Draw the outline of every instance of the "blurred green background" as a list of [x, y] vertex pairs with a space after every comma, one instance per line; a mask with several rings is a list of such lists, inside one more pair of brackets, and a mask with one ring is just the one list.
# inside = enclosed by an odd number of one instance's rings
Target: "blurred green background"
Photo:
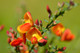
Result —
[[[41, 20], [46, 19], [48, 19], [48, 14], [46, 10], [46, 5], [49, 5], [53, 13], [57, 10], [57, 5], [58, 1], [63, 2], [61, 1], [65, 1], [69, 2], [69, 0], [0, 0], [0, 25], [4, 24], [5, 26], [4, 30], [0, 31], [0, 53], [9, 53], [10, 49], [8, 49], [8, 45], [9, 46], [7, 42], [7, 38], [6, 31], [7, 29], [8, 31], [11, 26], [15, 31], [17, 31], [16, 28], [21, 22], [21, 20], [19, 19], [23, 18], [23, 16], [25, 12], [26, 10], [26, 12], [29, 11], [31, 12], [33, 20], [35, 21], [37, 19]], [[74, 8], [71, 10], [65, 13], [63, 17], [59, 17], [59, 19], [63, 25], [67, 28], [71, 29], [72, 33], [75, 34], [75, 38], [76, 37], [73, 41], [69, 42], [60, 42], [59, 40], [55, 40], [54, 45], [58, 45], [59, 47], [66, 46], [67, 48], [66, 53], [80, 53], [80, 5], [79, 5], [75, 8]], [[80, 3], [80, 0], [74, 0], [75, 2]], [[38, 53], [43, 53], [41, 51]], [[44, 21], [43, 23], [45, 24]]]

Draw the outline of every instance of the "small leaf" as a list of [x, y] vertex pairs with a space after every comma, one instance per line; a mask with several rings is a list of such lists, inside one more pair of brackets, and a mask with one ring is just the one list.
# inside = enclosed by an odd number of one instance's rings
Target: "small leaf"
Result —
[[42, 26], [42, 31], [45, 32], [47, 31], [47, 29], [43, 27]]
[[59, 20], [55, 20], [56, 24], [60, 23], [60, 21]]
[[51, 15], [50, 20], [52, 21], [53, 20], [55, 16], [53, 15]]
[[49, 23], [49, 21], [45, 19], [43, 20], [47, 23]]
[[64, 3], [68, 6], [69, 6], [71, 5], [67, 2]]

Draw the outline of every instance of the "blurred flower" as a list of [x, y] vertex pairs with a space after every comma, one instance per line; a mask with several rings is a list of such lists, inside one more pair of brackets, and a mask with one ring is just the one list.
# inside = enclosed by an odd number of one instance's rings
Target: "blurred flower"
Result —
[[28, 49], [26, 52], [25, 50], [25, 53], [29, 53]]
[[62, 51], [58, 51], [58, 53], [64, 53]]
[[14, 34], [10, 32], [9, 35], [10, 35], [12, 39], [16, 39], [14, 38]]
[[16, 46], [21, 45], [19, 44], [23, 42], [23, 39], [22, 38], [18, 38], [16, 39], [15, 39], [12, 41], [10, 43], [11, 46]]
[[63, 33], [61, 37], [61, 41], [69, 41], [74, 39], [74, 35], [71, 33], [70, 29], [66, 29], [64, 33]]
[[32, 27], [34, 25], [33, 20], [31, 16], [30, 12], [26, 12], [24, 16], [25, 23], [30, 23]]
[[42, 38], [46, 39], [49, 37], [45, 36]]
[[7, 41], [8, 41], [9, 44], [11, 41], [11, 39], [9, 37]]
[[58, 1], [58, 6], [61, 7], [61, 3], [59, 2]]
[[4, 29], [4, 25], [1, 25], [0, 27], [0, 31]]
[[29, 23], [24, 23], [26, 24], [19, 25], [17, 28], [17, 30], [21, 33], [26, 33], [26, 31], [27, 31], [31, 28], [31, 24]]
[[42, 20], [40, 20], [40, 25], [42, 28]]
[[37, 44], [38, 42], [36, 37], [32, 37], [31, 40], [32, 45], [33, 44]]
[[32, 37], [36, 37], [39, 42], [40, 38], [41, 40], [42, 38], [41, 32], [36, 28], [34, 27], [28, 31], [26, 35], [26, 38], [29, 40], [31, 40]]
[[8, 36], [10, 36], [9, 33], [8, 29], [6, 32]]
[[11, 27], [10, 26], [10, 31], [13, 32], [13, 28]]
[[74, 4], [73, 0], [70, 0], [70, 5], [73, 6], [74, 6]]
[[39, 22], [38, 19], [36, 19], [35, 24], [39, 26]]
[[52, 32], [54, 32], [57, 36], [61, 36], [61, 35], [63, 32], [65, 28], [64, 27], [61, 23], [58, 23], [58, 24], [54, 26], [51, 28]]
[[64, 50], [62, 51], [66, 50], [66, 47], [61, 48]]

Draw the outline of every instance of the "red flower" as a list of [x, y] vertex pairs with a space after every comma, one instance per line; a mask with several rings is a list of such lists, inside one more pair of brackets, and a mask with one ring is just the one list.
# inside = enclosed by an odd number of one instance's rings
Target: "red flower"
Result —
[[69, 29], [66, 29], [62, 36], [61, 37], [61, 41], [66, 41], [64, 40], [69, 41], [74, 39], [74, 36]]
[[19, 44], [23, 42], [23, 39], [19, 38], [18, 38], [16, 39], [15, 39], [12, 41], [10, 43], [11, 46], [16, 46], [21, 45]]

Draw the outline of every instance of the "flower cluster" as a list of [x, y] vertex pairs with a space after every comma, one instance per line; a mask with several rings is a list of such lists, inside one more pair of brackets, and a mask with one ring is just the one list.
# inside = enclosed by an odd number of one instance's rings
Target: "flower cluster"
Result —
[[[61, 23], [56, 24], [58, 25], [52, 27], [52, 30], [56, 35], [61, 37], [61, 41], [69, 41], [74, 39], [74, 35], [71, 33], [70, 29], [66, 29], [66, 31], [64, 27]], [[64, 30], [65, 30], [65, 31], [64, 32]]]
[[59, 6], [58, 10], [60, 11], [56, 11], [55, 14], [52, 14], [52, 12], [49, 7], [48, 4], [46, 8], [48, 13], [49, 13], [49, 20], [44, 19], [46, 20], [44, 21], [48, 23], [47, 24], [45, 28], [43, 25], [42, 20], [39, 21], [37, 18], [35, 22], [33, 20], [30, 12], [26, 12], [24, 15], [24, 20], [23, 18], [24, 21], [21, 25], [17, 26], [17, 30], [18, 30], [20, 36], [17, 35], [17, 31], [16, 33], [11, 27], [9, 31], [7, 31], [8, 39], [8, 43], [12, 46], [16, 48], [14, 48], [16, 52], [17, 53], [19, 52], [20, 53], [38, 53], [38, 47], [41, 47], [46, 45], [49, 47], [45, 49], [45, 52], [48, 53], [55, 53], [55, 52], [59, 53], [63, 53], [63, 52], [66, 48], [67, 47], [57, 48], [57, 46], [54, 46], [54, 48], [51, 47], [52, 44], [51, 43], [47, 44], [48, 40], [47, 34], [46, 36], [43, 36], [44, 33], [48, 31], [52, 32], [51, 31], [51, 29], [53, 33], [54, 31], [54, 35], [55, 34], [61, 38], [61, 41], [70, 41], [74, 39], [74, 35], [71, 33], [70, 29], [65, 29], [65, 27], [60, 23], [59, 22], [57, 19], [59, 16], [64, 16], [62, 15], [66, 12], [64, 11], [70, 10], [74, 5], [75, 7], [75, 3], [71, 0], [69, 1], [71, 2], [66, 4], [68, 4], [67, 7], [65, 7], [66, 3], [67, 2], [63, 2], [62, 5], [59, 1], [58, 6]]

